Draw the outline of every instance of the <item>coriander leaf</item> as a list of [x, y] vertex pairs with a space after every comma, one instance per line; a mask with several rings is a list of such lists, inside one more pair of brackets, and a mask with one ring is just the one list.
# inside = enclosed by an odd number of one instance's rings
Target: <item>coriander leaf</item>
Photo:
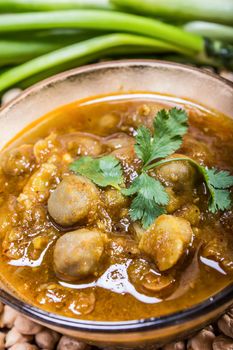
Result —
[[131, 219], [134, 221], [138, 220], [142, 220], [143, 227], [146, 228], [153, 223], [154, 219], [165, 212], [164, 208], [162, 206], [168, 204], [169, 198], [162, 184], [157, 180], [151, 177], [145, 173], [141, 173], [132, 183], [128, 189], [123, 189], [122, 192], [123, 194], [129, 196], [135, 194], [137, 195], [133, 200], [131, 204], [130, 213]]
[[219, 210], [223, 210], [227, 209], [231, 206], [232, 202], [230, 197], [230, 193], [227, 189], [233, 185], [233, 178], [228, 171], [219, 171], [215, 168], [209, 169], [206, 167], [202, 166], [196, 162], [192, 160], [190, 160], [192, 164], [196, 166], [196, 167], [200, 172], [203, 176], [207, 187], [210, 193], [210, 197], [209, 204], [208, 208], [210, 212], [215, 213]]
[[93, 158], [88, 156], [82, 157], [72, 163], [69, 168], [76, 173], [85, 176], [96, 184], [101, 187], [111, 186], [115, 188], [120, 189], [119, 185], [123, 184], [123, 175], [121, 166], [119, 161], [114, 156], [106, 156], [99, 158]]
[[136, 153], [141, 160], [146, 164], [149, 159], [150, 155], [152, 151], [152, 138], [150, 130], [144, 126], [141, 126], [137, 131], [136, 141], [135, 148]]
[[230, 197], [230, 193], [228, 190], [216, 189], [212, 187], [211, 190], [211, 199], [209, 205], [209, 211], [211, 211], [213, 213], [217, 212], [219, 210], [225, 210], [230, 208], [232, 202]]
[[219, 210], [223, 210], [228, 209], [231, 205], [232, 203], [229, 190], [226, 190], [230, 187], [233, 186], [233, 178], [228, 171], [218, 171], [217, 169], [213, 168], [211, 169], [205, 168], [205, 170], [201, 172], [204, 176], [206, 183], [211, 195], [211, 197], [209, 205], [209, 210], [213, 213], [217, 212]]
[[152, 148], [152, 152], [148, 161], [147, 164], [158, 158], [163, 158], [168, 156], [175, 152], [182, 144], [182, 138], [187, 131], [188, 127], [188, 116], [185, 110], [173, 108], [168, 111], [164, 110], [159, 111], [154, 121], [154, 127], [155, 133]]
[[153, 123], [154, 129], [153, 135], [151, 135], [150, 130], [143, 126], [138, 129], [138, 133], [136, 137], [136, 142], [135, 149], [138, 156], [144, 163], [144, 167], [153, 161], [157, 159], [166, 157], [170, 155], [176, 151], [180, 147], [182, 143], [182, 138], [187, 131], [188, 127], [188, 116], [185, 110], [173, 108], [168, 111], [164, 109], [160, 110], [155, 118]]
[[138, 194], [133, 200], [131, 204], [130, 212], [130, 216], [133, 221], [141, 220], [143, 229], [146, 229], [152, 224], [157, 217], [165, 213], [165, 209], [154, 202], [150, 200], [145, 199], [144, 195]]
[[218, 189], [224, 189], [233, 186], [233, 178], [228, 171], [216, 171], [218, 170], [214, 168], [212, 169], [208, 169], [208, 174], [209, 180], [213, 187], [214, 187]]

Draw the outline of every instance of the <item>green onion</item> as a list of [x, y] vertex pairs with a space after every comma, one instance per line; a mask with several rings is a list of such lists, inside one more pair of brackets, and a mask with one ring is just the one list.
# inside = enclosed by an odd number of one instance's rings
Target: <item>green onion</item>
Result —
[[4, 41], [0, 40], [0, 66], [12, 64], [16, 64], [24, 62], [33, 58], [52, 51], [57, 49], [63, 45], [55, 44], [51, 43], [35, 42], [31, 41], [27, 42], [14, 40], [8, 41]]
[[187, 23], [183, 26], [183, 29], [189, 32], [213, 39], [220, 40], [226, 42], [233, 43], [233, 27], [224, 25], [222, 24], [213, 23], [200, 21], [195, 21]]
[[97, 8], [110, 9], [109, 0], [0, 0], [0, 13], [7, 12], [15, 12], [38, 11], [44, 11], [65, 10], [69, 9], [90, 8]]
[[58, 34], [50, 32], [44, 35], [37, 33], [32, 34], [28, 35], [14, 36], [16, 39], [9, 35], [4, 38], [0, 36], [0, 66], [8, 65], [13, 64], [18, 64], [22, 63], [39, 56], [58, 49], [93, 37], [95, 35], [88, 33], [84, 33], [68, 34]]
[[190, 33], [188, 33], [181, 29], [171, 25], [169, 25], [157, 20], [142, 17], [118, 12], [113, 12], [97, 10], [76, 10], [72, 11], [40, 12], [36, 13], [16, 14], [0, 15], [0, 32], [14, 31], [19, 32], [25, 30], [51, 29], [58, 28], [75, 28], [84, 29], [107, 30], [130, 32], [148, 36], [168, 42], [190, 50], [190, 53], [197, 53], [204, 50], [204, 44], [203, 40], [200, 36]]
[[136, 46], [149, 47], [156, 52], [160, 50], [164, 51], [166, 50], [186, 54], [185, 50], [173, 45], [150, 38], [127, 34], [119, 34], [110, 34], [87, 40], [52, 52], [34, 59], [28, 62], [7, 71], [0, 76], [0, 92], [23, 80], [43, 71], [68, 62], [71, 62], [76, 59], [83, 58], [86, 56], [95, 54], [98, 56], [102, 51], [124, 46]]
[[159, 16], [175, 20], [179, 19], [184, 20], [200, 20], [223, 23], [228, 24], [233, 24], [233, 0], [110, 0], [111, 4], [118, 6], [123, 9], [141, 14], [152, 16]]

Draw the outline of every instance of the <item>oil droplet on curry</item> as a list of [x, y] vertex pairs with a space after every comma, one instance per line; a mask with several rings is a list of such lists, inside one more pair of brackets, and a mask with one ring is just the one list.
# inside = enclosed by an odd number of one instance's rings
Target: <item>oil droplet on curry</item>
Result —
[[165, 214], [159, 215], [148, 229], [143, 228], [140, 221], [132, 222], [128, 211], [133, 198], [126, 197], [117, 189], [110, 186], [100, 187], [88, 179], [69, 170], [70, 164], [81, 157], [88, 156], [95, 158], [105, 155], [112, 155], [119, 160], [123, 170], [124, 183], [129, 186], [140, 170], [141, 163], [135, 151], [135, 137], [137, 128], [141, 125], [152, 128], [152, 121], [159, 110], [173, 107], [184, 108], [189, 115], [189, 128], [177, 153], [191, 158], [203, 166], [213, 167], [233, 173], [233, 120], [187, 101], [157, 95], [133, 94], [127, 95], [106, 96], [74, 103], [55, 110], [21, 132], [0, 155], [0, 226], [1, 248], [0, 253], [1, 279], [25, 301], [43, 309], [70, 317], [92, 320], [112, 321], [129, 320], [160, 316], [190, 307], [210, 297], [231, 283], [233, 278], [233, 215], [232, 208], [212, 214], [208, 209], [209, 194], [202, 178], [195, 167], [184, 161], [173, 161], [153, 171], [149, 174], [163, 183], [169, 198]]

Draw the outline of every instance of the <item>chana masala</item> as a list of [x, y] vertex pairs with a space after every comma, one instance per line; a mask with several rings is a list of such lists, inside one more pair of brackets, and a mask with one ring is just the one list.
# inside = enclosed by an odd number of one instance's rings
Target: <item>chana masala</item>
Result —
[[129, 320], [160, 316], [190, 307], [210, 297], [231, 283], [233, 276], [233, 214], [232, 210], [233, 166], [233, 120], [187, 100], [147, 93], [133, 93], [95, 97], [66, 105], [50, 113], [22, 131], [0, 154], [0, 230], [1, 246], [0, 253], [0, 277], [22, 299], [45, 310], [66, 316], [90, 320], [113, 321]]

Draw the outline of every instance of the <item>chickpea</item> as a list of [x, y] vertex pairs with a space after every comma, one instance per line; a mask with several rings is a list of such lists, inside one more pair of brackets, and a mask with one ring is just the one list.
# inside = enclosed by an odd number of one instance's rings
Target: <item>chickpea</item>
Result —
[[182, 218], [177, 217], [170, 215], [160, 215], [155, 221], [149, 228], [142, 237], [139, 246], [140, 250], [147, 254], [154, 260], [158, 267], [160, 271], [164, 271], [169, 269], [175, 265], [181, 257], [185, 251], [187, 247], [191, 242], [193, 234], [190, 223], [186, 220]]
[[114, 134], [105, 138], [104, 141], [105, 145], [106, 145], [114, 150], [125, 147], [127, 147], [131, 146], [135, 144], [135, 141], [133, 137], [131, 137], [124, 133], [117, 133], [115, 134]]
[[186, 205], [185, 205], [179, 210], [175, 213], [176, 216], [181, 217], [189, 221], [192, 226], [198, 226], [199, 222], [200, 222], [201, 216], [200, 210], [196, 205], [192, 204], [188, 204]]
[[106, 240], [106, 236], [95, 230], [82, 229], [71, 232], [65, 234], [57, 240], [54, 250], [53, 258], [55, 271], [58, 277], [59, 277], [66, 281], [73, 281], [82, 279], [88, 276], [94, 275], [98, 273], [102, 257], [103, 257], [105, 244]]
[[[173, 186], [178, 185], [182, 188], [184, 188], [184, 189], [193, 187], [193, 186], [195, 179], [195, 170], [192, 165], [188, 162], [184, 161], [173, 161], [175, 162], [170, 162], [160, 166], [157, 170], [157, 175], [161, 181], [167, 185], [168, 186]], [[183, 155], [177, 154], [173, 154], [173, 155], [167, 158], [168, 159], [183, 157], [185, 156]]]
[[[196, 176], [196, 171], [194, 167], [190, 163], [186, 161], [173, 161], [160, 166], [156, 171], [156, 175], [159, 179], [166, 187], [166, 191], [169, 197], [169, 202], [166, 208], [168, 213], [172, 213], [177, 210], [190, 200], [190, 197], [192, 197]], [[168, 159], [183, 157], [183, 155], [177, 154], [173, 154], [172, 156], [168, 157]]]
[[67, 150], [71, 155], [72, 156], [96, 156], [102, 153], [102, 146], [100, 140], [101, 139], [90, 134], [86, 134], [78, 132], [74, 132], [76, 133], [67, 134], [60, 136], [59, 141], [65, 146]]
[[129, 202], [128, 198], [123, 196], [120, 191], [117, 190], [112, 188], [108, 188], [104, 193], [104, 200], [110, 213], [117, 216], [121, 216], [124, 207], [126, 209]]
[[62, 181], [51, 195], [48, 201], [48, 209], [49, 213], [56, 223], [62, 226], [71, 226], [78, 222], [82, 221], [86, 221], [91, 218], [96, 214], [99, 195], [99, 192], [96, 186], [90, 181], [86, 178], [81, 176], [71, 175], [62, 180]]
[[0, 165], [1, 165], [3, 171], [6, 175], [17, 176], [29, 173], [34, 169], [34, 162], [35, 160], [33, 152], [33, 146], [31, 145], [22, 145], [22, 146], [6, 151], [3, 155], [0, 161]]

